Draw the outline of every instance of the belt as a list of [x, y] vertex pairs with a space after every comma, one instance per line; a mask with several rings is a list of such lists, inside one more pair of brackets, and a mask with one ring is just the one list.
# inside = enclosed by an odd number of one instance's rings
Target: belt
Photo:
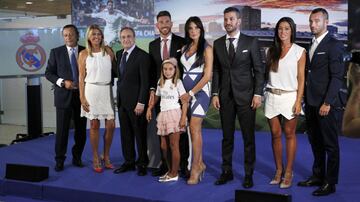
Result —
[[270, 88], [266, 88], [266, 92], [267, 91], [274, 94], [279, 95], [286, 93], [296, 92], [296, 90], [292, 91], [289, 91], [280, 89]]

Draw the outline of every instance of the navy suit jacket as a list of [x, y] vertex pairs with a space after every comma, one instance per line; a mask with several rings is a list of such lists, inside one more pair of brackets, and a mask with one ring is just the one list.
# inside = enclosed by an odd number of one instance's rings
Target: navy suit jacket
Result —
[[323, 39], [318, 46], [314, 52], [311, 62], [307, 53], [306, 76], [306, 86], [305, 91], [306, 101], [308, 105], [317, 107], [321, 106], [324, 102], [336, 107], [341, 107], [345, 106], [347, 94], [346, 91], [344, 75], [345, 73], [345, 68], [343, 60], [344, 49], [344, 45], [339, 41], [334, 38], [328, 33]]
[[[71, 106], [71, 100], [73, 95], [72, 90], [67, 90], [69, 89], [59, 87], [56, 83], [59, 78], [66, 80], [73, 80], [73, 78], [71, 66], [68, 51], [66, 45], [65, 45], [55, 48], [50, 51], [50, 56], [48, 60], [48, 64], [45, 73], [46, 79], [54, 84], [54, 101], [55, 107], [63, 108], [67, 108]], [[82, 46], [78, 46], [78, 53], [85, 48]]]
[[128, 57], [125, 70], [122, 76], [120, 73], [119, 66], [121, 62], [121, 58], [124, 51], [124, 48], [116, 53], [117, 61], [115, 72], [118, 78], [117, 85], [117, 103], [118, 107], [123, 107], [128, 110], [134, 110], [138, 102], [146, 105], [148, 101], [149, 89], [149, 74], [150, 62], [149, 55], [144, 51], [136, 46]]

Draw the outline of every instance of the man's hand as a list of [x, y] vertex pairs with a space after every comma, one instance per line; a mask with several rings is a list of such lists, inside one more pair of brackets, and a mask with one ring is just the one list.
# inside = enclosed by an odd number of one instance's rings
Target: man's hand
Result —
[[219, 97], [216, 95], [212, 97], [212, 104], [215, 109], [219, 110], [220, 108], [220, 104]]
[[320, 116], [327, 116], [330, 110], [331, 106], [327, 104], [322, 104], [322, 106], [320, 108], [319, 112]]
[[135, 106], [134, 113], [138, 116], [139, 116], [143, 113], [144, 109], [144, 105], [140, 103], [137, 103], [136, 108]]
[[254, 110], [261, 106], [261, 96], [253, 96], [252, 102], [251, 105], [252, 109], [254, 109]]
[[73, 82], [70, 80], [64, 80], [65, 86], [65, 88], [70, 90], [73, 89]]

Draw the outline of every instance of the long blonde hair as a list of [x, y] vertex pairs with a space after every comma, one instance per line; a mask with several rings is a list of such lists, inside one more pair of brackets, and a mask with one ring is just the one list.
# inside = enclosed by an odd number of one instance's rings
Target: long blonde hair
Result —
[[159, 81], [159, 86], [162, 87], [164, 86], [166, 78], [164, 74], [163, 68], [165, 64], [171, 64], [175, 68], [175, 72], [172, 79], [172, 82], [175, 86], [176, 87], [178, 79], [179, 79], [180, 75], [180, 74], [177, 61], [176, 58], [172, 57], [171, 58], [164, 60], [161, 66], [161, 73]]
[[91, 25], [87, 28], [86, 37], [85, 42], [86, 40], [86, 49], [89, 56], [93, 57], [92, 53], [93, 47], [89, 39], [92, 34], [92, 33], [94, 30], [98, 30], [101, 34], [102, 38], [100, 45], [100, 48], [103, 55], [104, 56], [106, 52], [105, 47], [104, 39], [104, 35], [102, 31], [98, 25], [95, 24]]

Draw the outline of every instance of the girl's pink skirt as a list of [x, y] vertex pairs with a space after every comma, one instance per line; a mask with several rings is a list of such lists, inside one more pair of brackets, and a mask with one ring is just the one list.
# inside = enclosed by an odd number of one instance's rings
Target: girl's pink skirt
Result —
[[185, 132], [186, 130], [184, 126], [184, 128], [180, 128], [179, 125], [181, 117], [181, 114], [182, 112], [180, 108], [176, 109], [170, 110], [160, 112], [157, 118], [157, 127], [158, 129], [157, 134], [162, 136], [177, 132]]

